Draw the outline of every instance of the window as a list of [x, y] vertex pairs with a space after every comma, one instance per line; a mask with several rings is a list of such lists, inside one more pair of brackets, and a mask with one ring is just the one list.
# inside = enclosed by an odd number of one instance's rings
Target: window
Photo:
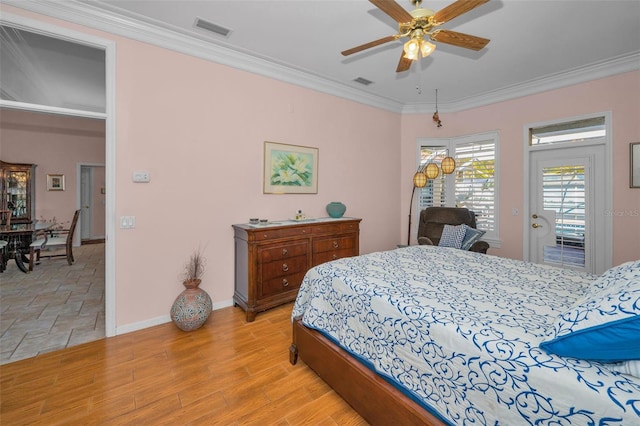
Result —
[[456, 162], [456, 168], [452, 175], [444, 175], [440, 172], [437, 178], [428, 181], [427, 186], [419, 191], [419, 210], [432, 206], [466, 207], [476, 214], [477, 228], [487, 231], [484, 238], [497, 241], [498, 237], [497, 193], [497, 155], [498, 133], [488, 133], [449, 139], [422, 139], [418, 141], [420, 152], [420, 164], [424, 165], [430, 162], [440, 165], [442, 159], [451, 153]]
[[603, 138], [606, 134], [604, 117], [595, 117], [586, 119], [538, 127], [529, 129], [529, 142], [531, 146], [549, 144], [568, 142], [584, 142]]

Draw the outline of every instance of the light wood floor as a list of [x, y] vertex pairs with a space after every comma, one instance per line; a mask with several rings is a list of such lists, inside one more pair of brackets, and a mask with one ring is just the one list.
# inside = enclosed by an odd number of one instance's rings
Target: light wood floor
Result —
[[258, 315], [254, 322], [246, 324], [244, 313], [238, 308], [230, 307], [214, 311], [205, 325], [194, 332], [183, 332], [170, 323], [45, 354], [0, 366], [0, 425], [40, 424], [47, 425], [268, 425], [367, 425], [361, 417], [301, 361], [293, 367], [289, 362], [288, 350], [291, 340], [291, 303]]

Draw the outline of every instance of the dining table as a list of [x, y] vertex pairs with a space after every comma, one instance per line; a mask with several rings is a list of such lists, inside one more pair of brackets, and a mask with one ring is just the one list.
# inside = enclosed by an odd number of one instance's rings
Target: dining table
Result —
[[22, 223], [12, 224], [8, 226], [4, 225], [0, 226], [0, 240], [7, 241], [8, 244], [5, 246], [1, 255], [3, 255], [2, 264], [6, 265], [10, 259], [14, 259], [16, 264], [21, 271], [25, 273], [29, 272], [28, 266], [30, 246], [36, 233], [41, 230], [45, 231], [51, 228], [55, 224], [48, 222], [34, 222], [30, 223]]

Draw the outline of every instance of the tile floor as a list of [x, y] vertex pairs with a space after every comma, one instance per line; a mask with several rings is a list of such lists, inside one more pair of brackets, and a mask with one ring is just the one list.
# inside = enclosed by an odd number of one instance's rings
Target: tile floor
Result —
[[20, 271], [13, 260], [10, 260], [6, 271], [0, 273], [0, 365], [31, 357], [43, 353], [65, 348], [105, 337], [104, 276], [104, 244], [89, 244], [74, 248], [75, 263], [69, 267], [65, 257], [42, 259], [40, 265], [36, 265], [31, 273], [25, 274]]

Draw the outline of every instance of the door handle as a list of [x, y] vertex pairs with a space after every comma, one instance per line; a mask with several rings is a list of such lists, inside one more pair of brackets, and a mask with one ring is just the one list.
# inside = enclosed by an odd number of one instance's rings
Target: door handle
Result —
[[536, 223], [533, 223], [532, 226], [532, 228], [536, 228], [534, 229], [540, 228], [543, 226]]

